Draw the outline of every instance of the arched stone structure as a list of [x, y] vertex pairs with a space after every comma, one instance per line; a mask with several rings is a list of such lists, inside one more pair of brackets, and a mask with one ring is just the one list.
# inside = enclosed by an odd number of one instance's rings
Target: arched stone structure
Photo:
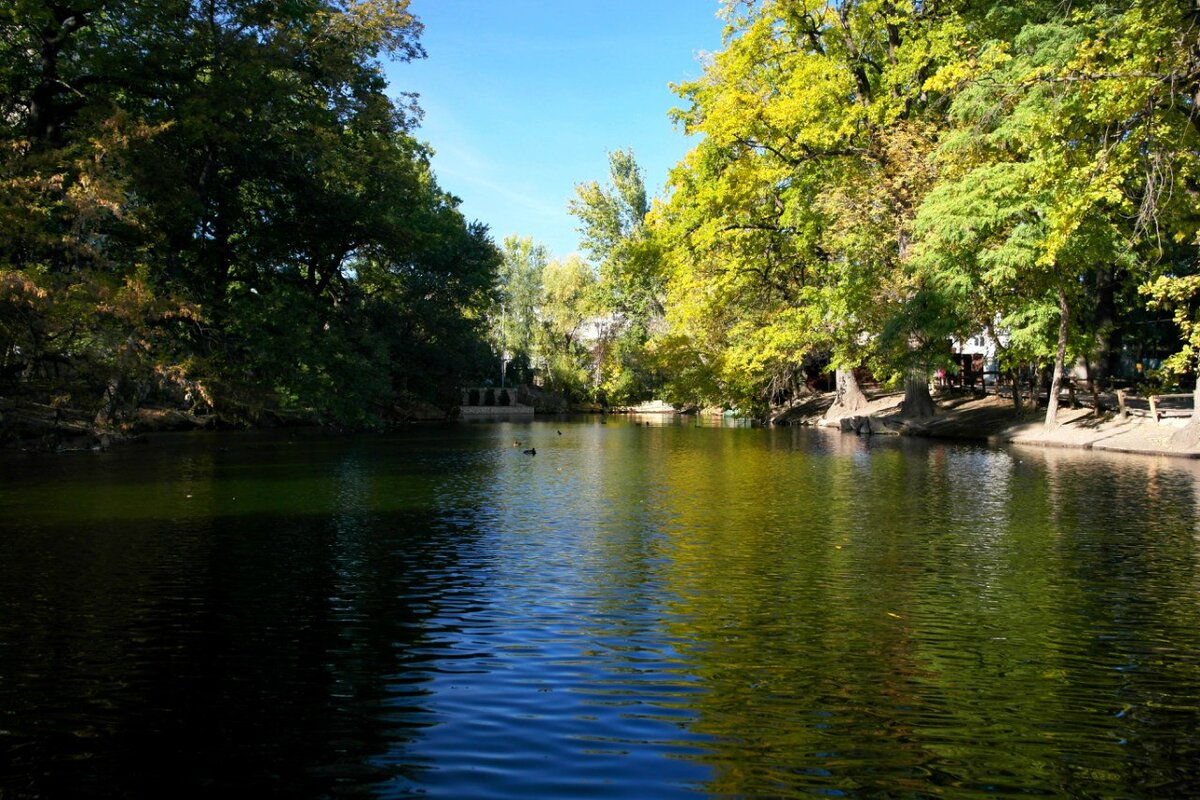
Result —
[[525, 404], [526, 394], [524, 387], [466, 387], [461, 390], [460, 414], [464, 416], [477, 416], [519, 414], [533, 414], [533, 406]]

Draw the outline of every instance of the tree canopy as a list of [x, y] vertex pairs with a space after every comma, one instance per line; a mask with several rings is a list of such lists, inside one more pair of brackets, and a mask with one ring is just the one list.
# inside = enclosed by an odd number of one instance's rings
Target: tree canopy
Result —
[[146, 4], [119, 0], [17, 0], [0, 12], [0, 395], [84, 409], [115, 425], [144, 404], [181, 402], [236, 422], [299, 411], [329, 422], [360, 424], [387, 416], [414, 398], [436, 401], [464, 379], [491, 369], [485, 327], [501, 259], [484, 226], [464, 220], [455, 198], [439, 188], [430, 167], [430, 149], [413, 136], [420, 112], [411, 98], [389, 99], [380, 60], [420, 58], [420, 24], [403, 0], [312, 0], [282, 5], [230, 0]]
[[[677, 400], [762, 408], [793, 393], [813, 358], [841, 370], [867, 366], [880, 380], [922, 386], [933, 367], [949, 366], [949, 340], [989, 330], [1006, 332], [1002, 367], [1053, 364], [1056, 378], [1081, 357], [1097, 378], [1110, 375], [1116, 349], [1163, 321], [1137, 295], [1139, 285], [1184, 321], [1193, 303], [1199, 209], [1200, 10], [1180, 0], [1138, 0], [1085, 6], [996, 3], [914, 3], [889, 0], [752, 0], [727, 3], [724, 49], [710, 57], [702, 77], [676, 87], [685, 104], [674, 117], [699, 142], [671, 175], [668, 196], [650, 212], [645, 236], [656, 242], [668, 330], [651, 344], [676, 364], [667, 384]], [[1195, 373], [1195, 357], [1179, 356], [1165, 366]]]
[[1046, 422], [1054, 423], [1057, 381], [1079, 360], [1096, 386], [1110, 380], [1128, 354], [1151, 342], [1162, 368], [1142, 376], [1163, 381], [1195, 380], [1200, 200], [1200, 9], [1190, 0], [1124, 0], [1086, 5], [892, 0], [728, 0], [723, 49], [707, 57], [702, 76], [675, 87], [683, 105], [672, 116], [696, 144], [670, 175], [665, 196], [651, 199], [632, 150], [613, 150], [603, 180], [579, 183], [570, 205], [587, 259], [555, 259], [529, 237], [510, 236], [499, 249], [482, 223], [468, 221], [434, 175], [415, 97], [389, 94], [380, 62], [422, 58], [421, 27], [405, 0], [312, 0], [283, 4], [228, 0], [16, 0], [0, 7], [0, 399], [83, 414], [101, 425], [121, 425], [149, 405], [181, 407], [236, 423], [298, 415], [341, 424], [372, 424], [420, 400], [453, 404], [455, 386], [490, 378], [543, 381], [568, 397], [624, 403], [654, 398], [759, 411], [802, 394], [815, 372], [836, 371], [844, 397], [854, 398], [856, 370], [907, 390], [906, 410], [929, 414], [928, 374], [952, 366], [949, 342], [989, 331], [1002, 341], [1001, 370], [1038, 369], [1053, 378]]

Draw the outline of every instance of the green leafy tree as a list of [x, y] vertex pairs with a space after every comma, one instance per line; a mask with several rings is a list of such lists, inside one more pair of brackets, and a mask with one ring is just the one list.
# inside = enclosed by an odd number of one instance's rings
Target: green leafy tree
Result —
[[541, 329], [539, 350], [545, 363], [550, 387], [572, 399], [584, 399], [589, 393], [592, 364], [588, 344], [582, 337], [584, 326], [600, 312], [597, 278], [591, 267], [579, 257], [573, 255], [561, 260], [550, 260], [542, 273], [542, 295], [540, 305]]
[[1168, 0], [1145, 0], [1078, 8], [1025, 4], [932, 5], [874, 1], [823, 3], [768, 0], [728, 4], [726, 47], [710, 59], [702, 78], [678, 87], [689, 107], [675, 114], [686, 130], [704, 137], [672, 175], [670, 198], [650, 216], [668, 279], [666, 313], [671, 332], [657, 344], [679, 368], [679, 390], [760, 409], [787, 397], [803, 364], [825, 357], [848, 383], [852, 368], [866, 363], [877, 376], [906, 382], [905, 411], [919, 415], [933, 411], [926, 384], [930, 368], [946, 363], [948, 339], [991, 329], [1008, 333], [1007, 363], [1054, 364], [1047, 423], [1053, 424], [1064, 369], [1076, 353], [1109, 362], [1115, 336], [1133, 329], [1132, 287], [1159, 262], [1178, 263], [1197, 221], [1197, 9]]
[[652, 261], [645, 251], [645, 218], [650, 208], [642, 174], [631, 150], [609, 152], [609, 182], [603, 186], [594, 181], [576, 185], [576, 196], [569, 204], [569, 210], [580, 222], [581, 248], [598, 264], [603, 287], [610, 293], [612, 307], [623, 314], [640, 319], [648, 319], [652, 314], [661, 312]]
[[546, 248], [529, 237], [510, 235], [504, 239], [502, 248], [503, 260], [499, 274], [499, 302], [494, 311], [491, 325], [493, 345], [504, 363], [506, 381], [510, 372], [517, 382], [527, 382], [538, 359], [539, 306], [542, 294], [543, 273], [550, 259]]
[[[806, 3], [800, 2], [729, 3], [730, 28], [724, 50], [714, 56], [703, 77], [677, 89], [691, 107], [676, 113], [686, 131], [705, 135], [672, 179], [673, 191], [662, 222], [669, 235], [673, 329], [699, 344], [700, 359], [711, 365], [723, 393], [760, 408], [787, 395], [778, 388], [794, 382], [805, 361], [824, 354], [846, 383], [853, 380], [852, 368], [867, 362], [885, 377], [913, 365], [924, 375], [929, 351], [917, 337], [903, 337], [898, 348], [888, 349], [882, 338], [888, 323], [921, 288], [902, 267], [911, 242], [912, 216], [931, 179], [928, 156], [935, 140], [935, 100], [924, 89], [924, 80], [950, 49], [934, 9], [882, 2]], [[910, 410], [917, 414], [930, 410], [924, 379], [914, 382]]]
[[1045, 17], [1027, 17], [1014, 37], [981, 39], [932, 83], [955, 82], [952, 112], [941, 150], [941, 181], [919, 213], [923, 267], [969, 322], [979, 327], [997, 317], [1013, 336], [1013, 357], [1054, 364], [1045, 424], [1054, 425], [1059, 385], [1071, 352], [1087, 352], [1102, 332], [1089, 328], [1099, 318], [1091, 309], [1103, 306], [1094, 275], [1136, 276], [1154, 257], [1155, 239], [1195, 211], [1180, 213], [1178, 197], [1188, 197], [1187, 184], [1195, 179], [1195, 123], [1179, 110], [1175, 87], [1185, 82], [1196, 57], [1194, 24], [1176, 3], [1135, 2], [1120, 6], [1044, 10]]
[[0, 9], [0, 334], [4, 391], [44, 401], [53, 396], [96, 412], [98, 421], [115, 425], [145, 403], [183, 403], [236, 420], [268, 421], [282, 411], [315, 414], [325, 421], [362, 424], [392, 413], [398, 400], [450, 398], [452, 385], [487, 368], [486, 323], [500, 258], [484, 226], [464, 221], [455, 199], [436, 186], [427, 148], [412, 137], [416, 105], [390, 100], [379, 60], [418, 58], [420, 25], [404, 0], [278, 5], [229, 0], [153, 3], [19, 0]]
[[650, 207], [641, 171], [631, 150], [609, 152], [609, 180], [604, 186], [595, 181], [576, 185], [576, 196], [569, 204], [569, 210], [580, 222], [581, 247], [598, 266], [600, 291], [605, 300], [603, 310], [616, 317], [609, 329], [611, 338], [600, 343], [600, 389], [609, 401], [622, 404], [650, 399], [660, 382], [647, 347], [651, 337], [661, 326], [665, 285], [660, 242], [646, 223]]

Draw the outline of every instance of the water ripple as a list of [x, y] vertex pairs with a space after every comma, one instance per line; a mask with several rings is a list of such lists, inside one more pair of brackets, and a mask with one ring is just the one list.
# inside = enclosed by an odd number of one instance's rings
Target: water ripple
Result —
[[[1200, 785], [1200, 539], [1197, 534], [1200, 475], [1193, 464], [770, 430], [559, 421], [416, 429], [383, 439], [198, 437], [132, 454], [0, 463], [0, 795], [171, 794], [183, 787], [291, 796], [604, 797], [1181, 796]], [[523, 456], [513, 439], [538, 446], [537, 457]]]

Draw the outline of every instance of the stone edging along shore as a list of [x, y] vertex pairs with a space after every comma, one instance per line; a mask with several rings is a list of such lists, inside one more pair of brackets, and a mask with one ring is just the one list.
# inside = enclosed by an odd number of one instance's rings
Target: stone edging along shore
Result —
[[996, 444], [1008, 443], [1190, 458], [1200, 458], [1200, 447], [1195, 436], [1184, 442], [1172, 441], [1173, 436], [1188, 422], [1185, 418], [1168, 419], [1158, 422], [1146, 417], [1119, 418], [1114, 415], [1096, 417], [1089, 408], [1059, 408], [1058, 425], [1048, 430], [1045, 425], [1043, 411], [1018, 417], [1010, 399], [993, 396], [938, 398], [938, 415], [932, 418], [908, 419], [899, 416], [899, 405], [902, 395], [887, 395], [873, 400], [868, 406], [851, 415], [826, 418], [822, 411], [790, 416], [789, 423], [839, 428], [844, 431], [862, 434], [891, 434], [984, 441]]

